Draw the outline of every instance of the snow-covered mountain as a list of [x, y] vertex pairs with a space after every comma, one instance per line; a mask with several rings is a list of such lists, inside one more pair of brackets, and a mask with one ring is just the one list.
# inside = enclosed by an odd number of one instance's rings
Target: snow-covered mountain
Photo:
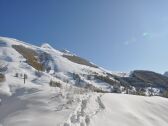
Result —
[[168, 73], [167, 71], [163, 74], [168, 77]]
[[[66, 50], [60, 51], [55, 49], [46, 43], [39, 47], [15, 39], [4, 37], [0, 37], [0, 114], [0, 126], [22, 126], [20, 125], [29, 126], [54, 126], [58, 125], [69, 126], [90, 126], [104, 125], [111, 126], [112, 124], [116, 125], [125, 126], [146, 125], [151, 126], [168, 125], [168, 123], [166, 110], [168, 110], [168, 101], [166, 98], [156, 97], [130, 96], [125, 94], [144, 95], [155, 95], [168, 96], [167, 90], [168, 88], [168, 77], [162, 75], [154, 72], [137, 70], [129, 73], [117, 73], [106, 70]], [[155, 114], [157, 113], [163, 114], [161, 116]], [[115, 92], [121, 94], [110, 94]]]
[[[92, 86], [97, 90], [110, 91], [112, 87], [112, 85], [101, 80], [95, 79], [102, 77], [102, 78], [107, 76], [107, 72], [104, 70], [98, 67], [94, 64], [69, 52], [65, 51], [60, 51], [53, 48], [48, 44], [44, 44], [40, 47], [34, 46], [21, 41], [16, 40], [14, 39], [1, 37], [0, 40], [1, 44], [0, 45], [1, 49], [0, 54], [0, 59], [3, 65], [3, 66], [7, 66], [8, 68], [9, 69], [4, 72], [8, 75], [6, 76], [13, 74], [14, 77], [16, 73], [17, 74], [27, 74], [28, 78], [31, 80], [37, 79], [37, 73], [42, 74], [38, 76], [44, 76], [44, 74], [51, 77], [47, 79], [49, 82], [52, 78], [56, 78], [62, 81], [75, 86], [87, 88], [87, 87]], [[115, 81], [113, 77], [110, 77], [111, 81]]]

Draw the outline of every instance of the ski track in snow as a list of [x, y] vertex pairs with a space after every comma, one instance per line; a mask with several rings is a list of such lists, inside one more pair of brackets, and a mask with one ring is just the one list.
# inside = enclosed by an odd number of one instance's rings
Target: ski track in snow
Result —
[[65, 125], [62, 126], [88, 126], [90, 125], [90, 121], [93, 116], [97, 116], [95, 115], [97, 114], [105, 109], [105, 107], [102, 101], [101, 100], [101, 96], [102, 98], [103, 94], [97, 94], [96, 97], [94, 97], [95, 98], [91, 100], [94, 100], [94, 102], [98, 107], [98, 108], [91, 112], [90, 111], [86, 111], [87, 109], [88, 101], [89, 103], [91, 99], [90, 98], [94, 96], [92, 95], [94, 94], [89, 94], [91, 95], [87, 95], [85, 98], [84, 97], [81, 101], [74, 113], [70, 115], [70, 116], [67, 122], [63, 124]]
[[18, 92], [14, 95], [8, 98], [2, 98], [2, 103], [0, 106], [0, 124], [3, 126], [20, 126], [24, 124], [24, 126], [36, 126], [38, 125], [43, 126], [50, 125], [48, 126], [53, 126], [62, 124], [65, 118], [68, 118], [68, 115], [73, 112], [76, 107], [77, 102], [78, 104], [78, 99], [71, 94], [66, 93], [58, 90], [54, 91], [51, 90], [47, 91], [36, 91], [32, 93], [30, 92], [26, 94], [24, 90], [20, 90], [22, 91], [15, 91]]

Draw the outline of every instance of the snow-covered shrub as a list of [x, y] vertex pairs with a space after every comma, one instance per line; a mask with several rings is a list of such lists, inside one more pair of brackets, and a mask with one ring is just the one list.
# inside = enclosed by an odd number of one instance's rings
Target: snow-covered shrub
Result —
[[137, 88], [136, 90], [136, 94], [134, 95], [137, 95], [146, 96], [146, 92], [144, 88]]
[[78, 84], [80, 84], [81, 79], [79, 75], [75, 73], [73, 73], [73, 78], [75, 81], [76, 86]]
[[7, 69], [7, 64], [4, 63], [0, 61], [0, 72], [5, 72], [8, 68]]
[[115, 85], [117, 82], [113, 80], [108, 76], [96, 75], [94, 75], [94, 78], [102, 81], [107, 83], [111, 85]]
[[51, 69], [51, 66], [49, 66], [46, 68], [46, 72], [49, 73]]
[[57, 87], [61, 88], [62, 86], [60, 82], [55, 82], [57, 81], [50, 80], [49, 85], [52, 87]]
[[120, 85], [116, 84], [115, 84], [111, 90], [111, 92], [116, 93], [121, 93], [122, 92], [120, 88]]
[[20, 76], [21, 79], [23, 76], [23, 74], [21, 72], [19, 76]]
[[42, 72], [40, 71], [35, 71], [35, 75], [38, 77], [41, 77], [42, 76]]
[[0, 73], [0, 82], [4, 82], [6, 79], [4, 74]]
[[91, 80], [92, 79], [91, 75], [87, 75], [86, 79], [87, 77], [87, 80]]
[[168, 98], [168, 90], [167, 90], [163, 92], [163, 97], [164, 97]]
[[85, 89], [87, 89], [94, 92], [105, 93], [107, 92], [105, 91], [104, 91], [101, 89], [94, 86], [90, 84], [86, 84], [85, 87]]
[[19, 77], [19, 73], [15, 73], [15, 77]]

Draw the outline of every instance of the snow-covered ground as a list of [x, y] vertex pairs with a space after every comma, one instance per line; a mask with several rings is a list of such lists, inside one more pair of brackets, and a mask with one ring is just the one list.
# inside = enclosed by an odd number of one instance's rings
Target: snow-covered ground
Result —
[[[72, 73], [82, 75], [95, 73], [104, 76], [106, 70], [102, 68], [96, 68], [74, 63], [62, 56], [65, 53], [72, 56], [69, 52], [63, 52], [56, 50], [47, 44], [42, 45], [42, 47], [33, 46], [15, 39], [0, 37], [0, 65], [6, 67], [5, 71], [1, 71], [4, 75], [5, 73], [6, 81], [0, 83], [0, 126], [167, 126], [168, 124], [168, 99], [160, 97], [146, 97], [121, 94], [103, 93], [95, 93], [80, 87], [76, 87], [71, 76]], [[21, 45], [41, 52], [45, 52], [49, 54], [51, 59], [49, 61], [47, 65], [51, 66], [51, 72], [40, 72], [40, 77], [36, 72], [38, 71], [24, 61], [27, 60], [11, 46], [13, 45]], [[106, 89], [109, 85], [105, 83], [94, 80], [88, 80], [84, 77], [81, 77], [81, 81], [94, 85], [94, 86]], [[49, 83], [51, 79], [61, 84], [61, 87], [50, 87]], [[122, 73], [112, 73], [119, 76], [128, 76], [128, 74]], [[24, 85], [23, 74], [28, 76]], [[57, 71], [54, 71], [55, 67]]]
[[73, 95], [68, 93], [66, 94], [62, 93], [59, 89], [55, 89], [43, 90], [40, 91], [36, 89], [28, 90], [21, 89], [17, 91], [17, 93], [12, 96], [8, 98], [4, 97], [2, 100], [3, 102], [1, 103], [0, 110], [0, 121], [2, 126], [51, 126], [55, 126], [63, 124], [69, 116], [75, 109], [79, 99], [74, 96], [71, 96]]
[[168, 124], [168, 112], [167, 114], [168, 106], [168, 99], [159, 97], [153, 97], [135, 96], [131, 95], [115, 94], [106, 94], [101, 97], [101, 100], [105, 107], [106, 108], [91, 119], [91, 126], [103, 126], [101, 125], [110, 126], [167, 126]]
[[150, 97], [138, 96], [119, 94], [99, 94], [95, 93], [79, 94], [61, 93], [60, 89], [51, 89], [43, 91], [32, 90], [26, 91], [21, 89], [18, 94], [14, 95], [3, 101], [0, 107], [0, 121], [2, 126], [63, 126], [104, 126], [102, 125], [109, 126], [168, 126], [168, 118], [167, 120], [168, 115], [167, 110], [168, 112], [168, 101], [166, 98], [156, 97]]

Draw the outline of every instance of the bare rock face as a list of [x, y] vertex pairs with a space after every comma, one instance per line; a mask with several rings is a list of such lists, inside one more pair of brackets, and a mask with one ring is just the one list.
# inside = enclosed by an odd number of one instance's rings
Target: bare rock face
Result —
[[166, 90], [168, 89], [168, 77], [165, 76], [161, 74], [150, 71], [140, 70], [137, 70], [133, 71], [129, 77], [124, 77], [120, 79], [124, 81], [120, 81], [122, 84], [123, 82], [127, 83], [132, 86], [139, 89], [140, 88], [144, 88], [142, 89], [150, 87], [155, 88]]
[[135, 70], [132, 74], [131, 77], [132, 77], [140, 81], [145, 83], [146, 86], [159, 87], [164, 88], [168, 88], [168, 77], [166, 77], [161, 74], [150, 71], [139, 70]]

